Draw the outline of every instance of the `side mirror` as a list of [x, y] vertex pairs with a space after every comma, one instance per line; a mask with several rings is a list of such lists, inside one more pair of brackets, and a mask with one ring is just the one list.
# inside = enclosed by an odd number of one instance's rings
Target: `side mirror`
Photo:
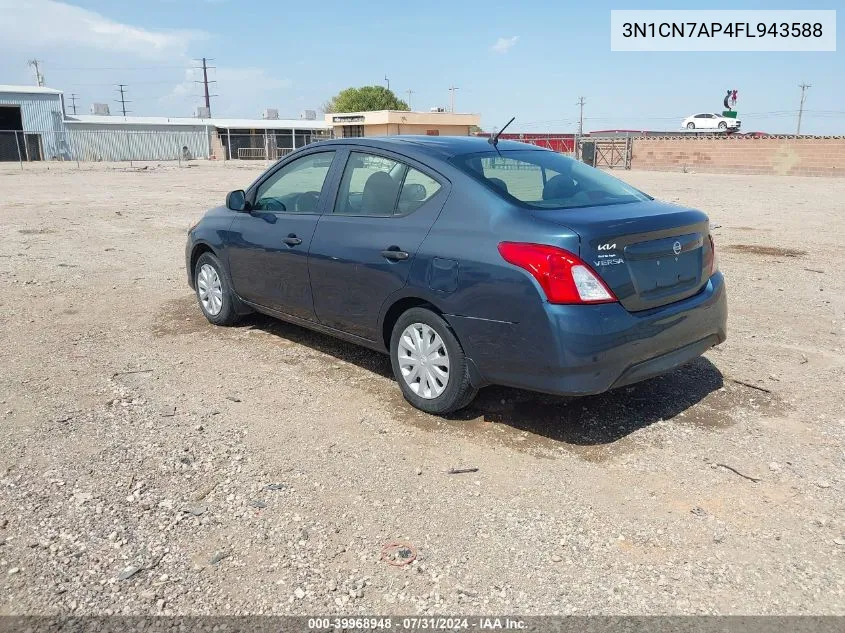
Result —
[[243, 212], [246, 211], [248, 206], [244, 190], [235, 190], [226, 195], [226, 207], [231, 210], [239, 212]]

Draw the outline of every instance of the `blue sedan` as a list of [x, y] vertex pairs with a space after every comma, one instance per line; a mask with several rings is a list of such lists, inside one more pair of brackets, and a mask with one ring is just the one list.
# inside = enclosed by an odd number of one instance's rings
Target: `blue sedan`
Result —
[[418, 409], [442, 415], [466, 406], [483, 385], [497, 384], [563, 395], [595, 394], [660, 374], [695, 358], [726, 339], [727, 300], [706, 215], [700, 211], [662, 203], [603, 172], [548, 150], [516, 142], [491, 143], [478, 137], [401, 137], [326, 140], [303, 148], [277, 162], [245, 190], [231, 191], [224, 206], [209, 211], [189, 232], [186, 250], [187, 275], [205, 317], [213, 324], [230, 325], [247, 312], [257, 311], [389, 354], [395, 377], [406, 399]]

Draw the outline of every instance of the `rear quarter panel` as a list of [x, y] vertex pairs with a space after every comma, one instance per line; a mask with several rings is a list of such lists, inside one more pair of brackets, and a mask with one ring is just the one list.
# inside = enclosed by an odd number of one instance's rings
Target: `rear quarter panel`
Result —
[[[526, 366], [541, 367], [548, 363], [548, 350], [557, 348], [556, 335], [549, 329], [549, 321], [544, 308], [545, 300], [539, 285], [529, 273], [503, 261], [497, 249], [501, 241], [518, 241], [554, 244], [578, 252], [578, 236], [570, 229], [535, 217], [527, 211], [514, 207], [479, 183], [458, 173], [453, 178], [452, 192], [441, 213], [418, 252], [403, 295], [418, 297], [430, 302], [442, 312], [458, 336], [468, 355], [479, 365], [487, 368], [515, 361]], [[455, 283], [444, 283], [445, 269], [456, 270]]]

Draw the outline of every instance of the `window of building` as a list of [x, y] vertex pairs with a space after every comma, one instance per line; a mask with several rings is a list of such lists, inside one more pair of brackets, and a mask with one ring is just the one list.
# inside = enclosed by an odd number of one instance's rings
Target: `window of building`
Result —
[[364, 125], [346, 125], [342, 127], [342, 138], [357, 138], [364, 137]]

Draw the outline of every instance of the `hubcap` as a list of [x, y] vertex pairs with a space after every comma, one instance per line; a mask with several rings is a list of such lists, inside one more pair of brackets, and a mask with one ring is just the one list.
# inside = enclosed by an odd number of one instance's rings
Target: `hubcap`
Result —
[[213, 317], [219, 314], [222, 308], [223, 299], [222, 282], [215, 268], [209, 264], [203, 264], [197, 276], [197, 292], [204, 310]]
[[425, 399], [432, 399], [441, 395], [448, 385], [450, 370], [449, 356], [444, 343], [435, 330], [426, 324], [415, 323], [410, 325], [402, 332], [397, 349], [399, 368], [406, 383], [415, 394]]

